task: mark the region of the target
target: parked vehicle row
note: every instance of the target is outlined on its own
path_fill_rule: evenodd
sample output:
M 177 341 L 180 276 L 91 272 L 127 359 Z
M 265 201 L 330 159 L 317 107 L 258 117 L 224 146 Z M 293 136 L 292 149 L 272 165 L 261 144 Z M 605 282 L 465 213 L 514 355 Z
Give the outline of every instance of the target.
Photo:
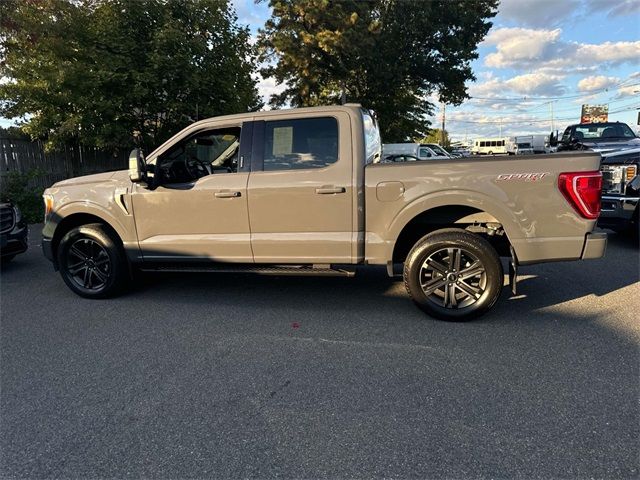
M 410 143 L 397 143 L 393 144 L 386 144 L 382 145 L 382 159 L 392 156 L 396 157 L 405 155 L 409 157 L 413 157 L 422 160 L 444 160 L 452 158 L 450 154 L 440 146 L 436 144 Z

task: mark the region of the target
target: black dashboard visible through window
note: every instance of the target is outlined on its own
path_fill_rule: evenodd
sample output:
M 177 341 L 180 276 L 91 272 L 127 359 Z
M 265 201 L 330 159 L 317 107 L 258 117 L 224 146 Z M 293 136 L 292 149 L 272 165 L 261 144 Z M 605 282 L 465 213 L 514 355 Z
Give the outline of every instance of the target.
M 158 158 L 155 169 L 156 185 L 164 185 L 188 183 L 208 175 L 226 173 L 236 173 L 238 166 L 238 156 L 241 128 L 236 127 L 208 130 L 197 133 L 180 142 Z

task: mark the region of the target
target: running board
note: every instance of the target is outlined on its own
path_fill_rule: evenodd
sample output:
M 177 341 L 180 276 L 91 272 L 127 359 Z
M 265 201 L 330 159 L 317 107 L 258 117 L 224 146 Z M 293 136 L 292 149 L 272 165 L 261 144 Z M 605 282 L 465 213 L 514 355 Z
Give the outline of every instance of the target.
M 229 264 L 217 265 L 195 265 L 191 266 L 187 265 L 171 265 L 143 266 L 139 269 L 146 272 L 189 273 L 247 273 L 263 275 L 300 276 L 304 275 L 317 276 L 342 276 L 351 277 L 355 276 L 355 270 L 335 267 L 328 265 L 268 265 L 262 266 L 238 264 L 238 265 Z

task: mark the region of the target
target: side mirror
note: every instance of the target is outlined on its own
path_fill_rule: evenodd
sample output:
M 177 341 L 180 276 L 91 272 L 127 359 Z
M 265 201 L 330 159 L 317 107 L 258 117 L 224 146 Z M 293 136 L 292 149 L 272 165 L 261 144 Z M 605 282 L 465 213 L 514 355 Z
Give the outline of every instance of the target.
M 129 177 L 132 182 L 140 182 L 146 179 L 146 165 L 143 152 L 140 148 L 135 148 L 137 149 L 132 150 L 129 157 Z

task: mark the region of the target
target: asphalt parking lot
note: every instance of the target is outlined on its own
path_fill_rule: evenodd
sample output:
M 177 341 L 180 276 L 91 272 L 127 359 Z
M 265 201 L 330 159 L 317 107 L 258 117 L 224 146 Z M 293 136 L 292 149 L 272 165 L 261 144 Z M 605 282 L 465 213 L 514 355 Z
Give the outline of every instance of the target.
M 360 271 L 355 278 L 269 277 L 221 274 L 150 276 L 130 294 L 111 300 L 89 302 L 72 294 L 39 251 L 39 231 L 33 230 L 30 250 L 3 268 L 0 277 L 1 391 L 1 478 L 73 478 L 119 477 L 188 478 L 274 477 L 565 478 L 639 478 L 639 381 L 640 304 L 638 250 L 630 241 L 612 234 L 606 258 L 595 261 L 547 264 L 522 268 L 521 295 L 512 299 L 506 288 L 495 311 L 473 323 L 455 324 L 431 320 L 410 303 L 399 280 L 387 278 L 382 269 Z

